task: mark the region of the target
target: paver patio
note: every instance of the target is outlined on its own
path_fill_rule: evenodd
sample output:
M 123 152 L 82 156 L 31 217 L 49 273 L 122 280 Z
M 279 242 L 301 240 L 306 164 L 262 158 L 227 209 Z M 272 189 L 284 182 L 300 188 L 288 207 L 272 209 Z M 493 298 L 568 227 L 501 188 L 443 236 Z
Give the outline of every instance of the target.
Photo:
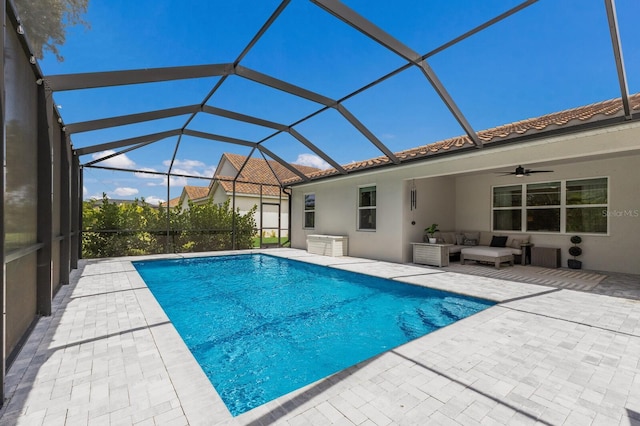
M 315 425 L 337 424 L 350 425 L 426 424 L 459 425 L 588 425 L 640 425 L 640 300 L 633 299 L 463 274 L 413 265 L 401 265 L 354 258 L 329 258 L 291 249 L 270 249 L 268 253 L 488 298 L 501 303 L 477 314 L 282 397 L 239 416 L 233 418 L 131 264 L 131 258 L 84 261 L 69 286 L 64 286 L 55 297 L 54 315 L 41 318 L 7 375 L 7 399 L 0 413 L 0 425 L 219 425 L 266 424 Z

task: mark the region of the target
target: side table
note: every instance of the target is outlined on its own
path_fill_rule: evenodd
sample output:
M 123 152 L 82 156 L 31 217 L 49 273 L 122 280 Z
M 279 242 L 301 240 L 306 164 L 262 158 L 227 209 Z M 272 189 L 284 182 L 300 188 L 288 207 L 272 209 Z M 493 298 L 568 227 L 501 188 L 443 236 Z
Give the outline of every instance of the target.
M 533 247 L 531 254 L 531 265 L 544 267 L 551 268 L 556 268 L 560 267 L 561 257 L 560 248 L 550 247 Z
M 422 264 L 441 267 L 445 266 L 449 266 L 449 247 L 453 244 L 441 244 L 419 243 L 411 243 L 413 247 L 413 263 Z
M 527 263 L 531 264 L 531 250 L 534 245 L 535 244 L 529 243 L 523 243 L 519 246 L 522 252 L 521 257 L 521 265 L 526 265 Z

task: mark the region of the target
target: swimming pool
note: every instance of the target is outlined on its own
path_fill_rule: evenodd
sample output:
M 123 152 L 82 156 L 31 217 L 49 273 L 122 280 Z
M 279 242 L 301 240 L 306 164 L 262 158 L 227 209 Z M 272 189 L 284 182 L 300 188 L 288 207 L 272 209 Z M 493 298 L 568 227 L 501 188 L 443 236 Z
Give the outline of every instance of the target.
M 136 268 L 176 328 L 230 411 L 235 416 L 308 384 L 391 349 L 491 306 L 493 302 L 373 277 L 262 254 L 245 254 L 188 259 L 133 262 Z

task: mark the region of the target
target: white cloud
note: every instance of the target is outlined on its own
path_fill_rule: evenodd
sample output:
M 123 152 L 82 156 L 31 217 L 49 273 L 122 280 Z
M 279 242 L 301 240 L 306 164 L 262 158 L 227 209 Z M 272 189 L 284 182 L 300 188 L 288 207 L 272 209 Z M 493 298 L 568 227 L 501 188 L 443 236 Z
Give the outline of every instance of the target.
M 135 162 L 127 157 L 126 154 L 121 154 L 116 156 L 100 162 L 100 165 L 121 168 L 131 168 L 135 167 Z M 92 159 L 95 160 L 111 155 L 115 153 L 115 151 L 111 150 L 104 151 L 92 154 Z
M 118 196 L 131 196 L 139 193 L 138 189 L 134 188 L 126 187 L 119 187 L 114 190 L 113 193 L 114 194 Z
M 149 173 L 141 173 L 137 172 L 133 174 L 135 177 L 143 179 L 162 179 L 162 175 L 153 174 Z M 155 169 L 146 167 L 142 167 L 137 170 L 143 171 L 154 172 L 158 172 Z
M 180 186 L 184 186 L 188 184 L 187 178 L 183 177 L 175 176 L 171 176 L 170 182 L 170 186 L 173 187 Z M 149 182 L 145 185 L 150 186 L 160 186 L 167 187 L 167 180 L 166 176 L 159 176 L 157 177 L 163 180 L 156 182 Z
M 154 196 L 147 196 L 149 197 L 144 197 L 144 200 L 149 204 L 153 205 L 157 205 L 160 203 L 164 203 L 165 201 L 164 199 Z
M 170 186 L 173 187 L 180 186 L 184 186 L 188 184 L 187 178 L 183 177 L 176 177 L 172 176 L 170 182 Z M 166 185 L 166 178 L 164 181 L 164 185 Z
M 180 174 L 203 177 L 212 177 L 216 168 L 216 165 L 208 165 L 201 161 L 197 160 L 183 159 L 184 160 L 177 159 L 173 162 L 173 166 L 171 172 L 176 174 Z M 163 165 L 168 167 L 171 163 L 170 160 L 163 161 Z
M 331 167 L 328 163 L 318 156 L 313 154 L 299 154 L 294 164 L 302 165 L 307 166 L 314 167 L 322 169 L 327 169 Z
M 83 185 L 83 197 L 86 197 L 87 193 L 88 195 L 88 190 L 86 186 Z
M 202 176 L 202 175 L 199 171 L 191 169 L 187 169 L 176 168 L 172 169 L 172 174 L 192 175 L 195 176 Z
M 206 164 L 198 160 L 191 160 L 187 159 L 183 160 L 176 159 L 173 163 L 173 167 L 181 167 L 188 170 L 192 170 L 198 168 L 205 168 Z M 167 167 L 171 165 L 171 161 L 168 160 L 163 161 L 163 165 L 167 166 Z

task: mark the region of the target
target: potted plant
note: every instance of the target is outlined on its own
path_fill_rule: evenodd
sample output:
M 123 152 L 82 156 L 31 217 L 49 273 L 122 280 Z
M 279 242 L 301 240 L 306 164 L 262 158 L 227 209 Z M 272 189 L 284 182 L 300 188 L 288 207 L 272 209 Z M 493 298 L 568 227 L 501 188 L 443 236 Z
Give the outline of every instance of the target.
M 568 259 L 568 267 L 571 269 L 581 269 L 582 265 L 582 261 L 575 259 L 582 254 L 582 249 L 578 246 L 582 241 L 581 236 L 572 236 L 570 240 L 574 245 L 569 248 L 569 253 L 574 259 Z
M 428 238 L 428 242 L 432 244 L 436 244 L 435 232 L 439 232 L 438 225 L 439 224 L 434 223 L 433 224 L 424 230 L 424 231 Z

